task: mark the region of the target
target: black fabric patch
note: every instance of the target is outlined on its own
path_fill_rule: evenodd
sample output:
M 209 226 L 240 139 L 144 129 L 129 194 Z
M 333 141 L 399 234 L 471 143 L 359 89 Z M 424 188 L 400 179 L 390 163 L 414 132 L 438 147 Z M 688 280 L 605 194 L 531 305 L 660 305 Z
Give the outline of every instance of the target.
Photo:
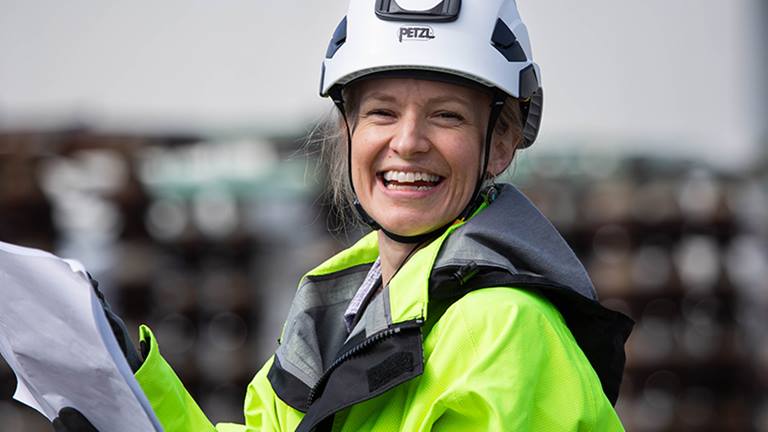
M 519 42 L 514 34 L 509 28 L 501 19 L 498 18 L 491 38 L 492 45 L 510 62 L 523 62 L 528 61 L 524 51 Z
M 326 418 L 347 407 L 375 397 L 423 373 L 423 347 L 420 327 L 422 323 L 418 321 L 412 321 L 399 324 L 397 333 L 382 339 L 368 348 L 346 360 L 330 373 L 323 389 L 319 392 L 319 396 L 309 407 L 304 417 L 298 426 L 295 432 L 316 432 L 318 425 L 323 424 Z M 410 370 L 402 369 L 398 376 L 390 376 L 390 380 L 382 383 L 375 391 L 369 391 L 366 385 L 367 374 L 372 365 L 379 365 L 396 354 L 403 352 L 411 353 L 412 365 Z
M 413 354 L 409 352 L 399 352 L 390 356 L 383 361 L 367 370 L 367 376 L 369 389 L 370 393 L 376 390 L 393 379 L 407 372 L 412 372 L 414 367 Z

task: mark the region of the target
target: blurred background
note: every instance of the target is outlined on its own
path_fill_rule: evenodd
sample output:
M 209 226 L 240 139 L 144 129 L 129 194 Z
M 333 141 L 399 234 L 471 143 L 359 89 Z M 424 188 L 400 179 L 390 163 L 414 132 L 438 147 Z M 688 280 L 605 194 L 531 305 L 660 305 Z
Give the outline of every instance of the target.
M 146 322 L 156 331 L 163 351 L 212 421 L 242 421 L 242 403 L 248 381 L 275 348 L 282 322 L 300 275 L 357 238 L 359 232 L 328 233 L 337 224 L 323 199 L 326 175 L 304 146 L 313 127 L 331 111 L 331 105 L 317 96 L 319 66 L 332 31 L 346 10 L 346 1 L 138 1 L 126 2 L 0 0 L 0 240 L 44 249 L 83 261 L 131 328 Z M 618 409 L 628 431 L 768 431 L 768 34 L 768 3 L 763 0 L 648 0 L 641 2 L 545 0 L 518 0 L 547 89 L 543 126 L 537 145 L 519 154 L 506 179 L 524 189 L 561 231 L 588 268 L 604 303 L 633 317 L 638 323 L 627 345 L 628 361 Z M 11 400 L 15 385 L 13 374 L 0 359 L 0 430 L 50 431 L 48 423 L 35 412 Z

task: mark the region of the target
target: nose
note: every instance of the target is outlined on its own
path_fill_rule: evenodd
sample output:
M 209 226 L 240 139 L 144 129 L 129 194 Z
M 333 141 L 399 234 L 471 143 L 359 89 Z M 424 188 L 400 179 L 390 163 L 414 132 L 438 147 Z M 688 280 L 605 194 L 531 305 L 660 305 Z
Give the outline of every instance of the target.
M 389 146 L 391 150 L 403 158 L 411 158 L 419 154 L 428 152 L 430 148 L 430 143 L 428 138 L 425 133 L 425 127 L 419 117 L 412 113 L 404 115 L 398 122 L 397 128 L 390 141 Z

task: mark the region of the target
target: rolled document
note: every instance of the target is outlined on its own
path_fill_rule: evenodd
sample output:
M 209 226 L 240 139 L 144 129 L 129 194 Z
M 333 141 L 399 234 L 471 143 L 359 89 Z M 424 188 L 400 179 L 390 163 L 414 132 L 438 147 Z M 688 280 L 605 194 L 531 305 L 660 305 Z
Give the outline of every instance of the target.
M 18 385 L 13 398 L 39 411 L 51 421 L 62 407 L 71 406 L 82 412 L 97 429 L 103 432 L 135 432 L 162 431 L 162 428 L 119 347 L 99 301 L 81 264 L 73 260 L 65 260 L 43 251 L 0 242 L 0 353 L 15 373 Z

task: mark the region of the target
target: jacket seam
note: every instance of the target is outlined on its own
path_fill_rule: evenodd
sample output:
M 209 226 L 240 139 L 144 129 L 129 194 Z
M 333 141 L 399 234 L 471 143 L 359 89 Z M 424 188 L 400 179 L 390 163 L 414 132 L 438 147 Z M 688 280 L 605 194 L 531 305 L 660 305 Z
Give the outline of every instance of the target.
M 479 354 L 479 345 L 475 337 L 467 320 L 465 315 L 464 306 L 461 302 L 460 298 L 455 304 L 458 310 L 458 315 L 459 315 L 463 325 L 473 349 L 473 354 L 478 357 Z

